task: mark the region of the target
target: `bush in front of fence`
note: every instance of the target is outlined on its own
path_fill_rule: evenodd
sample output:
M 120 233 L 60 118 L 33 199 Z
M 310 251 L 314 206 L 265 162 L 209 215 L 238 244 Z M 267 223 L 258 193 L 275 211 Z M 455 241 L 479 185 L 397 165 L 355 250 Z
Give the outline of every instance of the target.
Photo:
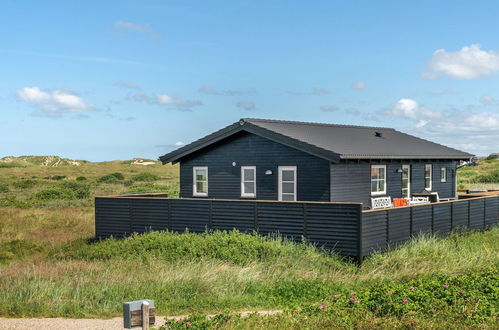
M 89 245 L 87 240 L 78 240 L 63 246 L 54 253 L 55 258 L 66 258 L 86 260 L 97 260 L 147 258 L 158 258 L 168 261 L 172 261 L 184 259 L 193 260 L 215 259 L 241 265 L 249 264 L 258 261 L 270 261 L 280 258 L 310 258 L 321 263 L 332 265 L 341 263 L 341 258 L 325 251 L 305 242 L 301 243 L 295 243 L 277 235 L 271 236 L 263 236 L 256 234 L 245 234 L 233 229 L 232 231 L 216 231 L 201 233 L 178 233 L 166 231 L 152 232 L 145 235 L 136 234 L 124 239 L 109 238 Z
M 490 268 L 456 276 L 423 276 L 410 281 L 399 283 L 378 283 L 355 292 L 346 291 L 340 292 L 333 292 L 324 299 L 310 303 L 300 303 L 289 307 L 282 313 L 271 315 L 259 315 L 255 314 L 245 317 L 234 314 L 225 313 L 210 317 L 200 314 L 194 314 L 182 320 L 169 320 L 159 329 L 183 329 L 236 328 L 331 328 L 372 327 L 380 326 L 382 328 L 403 327 L 416 328 L 420 326 L 443 327 L 455 326 L 470 327 L 481 325 L 493 325 L 497 312 L 498 303 L 499 272 L 498 268 Z

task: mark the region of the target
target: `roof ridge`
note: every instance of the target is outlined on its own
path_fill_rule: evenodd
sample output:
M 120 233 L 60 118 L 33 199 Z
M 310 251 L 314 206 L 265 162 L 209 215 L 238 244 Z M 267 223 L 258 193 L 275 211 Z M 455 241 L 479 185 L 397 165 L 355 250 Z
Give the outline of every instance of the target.
M 311 122 L 298 121 L 280 120 L 267 119 L 257 118 L 241 118 L 240 121 L 250 122 L 254 121 L 258 122 L 267 122 L 276 123 L 289 124 L 308 125 L 336 127 L 354 128 L 369 129 L 381 129 L 390 130 L 394 131 L 394 128 L 385 127 L 367 126 L 358 125 L 338 124 L 325 123 Z

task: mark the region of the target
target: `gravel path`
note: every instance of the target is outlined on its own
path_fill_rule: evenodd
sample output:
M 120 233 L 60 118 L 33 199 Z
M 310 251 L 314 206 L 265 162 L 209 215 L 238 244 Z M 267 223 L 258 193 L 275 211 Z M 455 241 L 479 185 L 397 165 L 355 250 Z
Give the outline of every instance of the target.
M 109 319 L 79 319 L 57 318 L 0 318 L 0 329 L 45 330 L 104 330 L 123 329 L 123 319 L 120 317 Z M 270 311 L 247 311 L 239 312 L 240 315 L 244 317 L 252 313 L 256 313 L 262 315 L 268 315 L 281 313 L 281 310 L 272 310 Z M 156 326 L 160 326 L 164 324 L 165 319 L 182 319 L 188 316 L 185 315 L 180 316 L 172 316 L 168 317 L 160 316 L 156 317 Z

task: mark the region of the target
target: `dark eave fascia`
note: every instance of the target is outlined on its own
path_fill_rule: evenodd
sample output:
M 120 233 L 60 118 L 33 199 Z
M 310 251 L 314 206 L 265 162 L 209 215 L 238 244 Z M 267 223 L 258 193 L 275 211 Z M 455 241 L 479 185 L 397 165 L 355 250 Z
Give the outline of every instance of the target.
M 182 158 L 190 154 L 208 146 L 212 144 L 236 133 L 242 130 L 241 124 L 237 123 L 228 126 L 213 133 L 191 143 L 173 151 L 162 156 L 158 158 L 164 165 L 170 162 L 175 163 Z
M 420 156 L 412 155 L 407 155 L 403 156 L 397 155 L 341 155 L 341 159 L 349 160 L 354 159 L 418 159 L 422 160 L 427 159 L 435 159 L 458 160 L 468 160 L 475 156 L 470 154 L 468 155 L 424 155 Z
M 182 158 L 241 131 L 246 131 L 273 141 L 290 147 L 329 161 L 337 163 L 340 159 L 340 155 L 321 148 L 292 138 L 263 128 L 243 120 L 242 120 L 220 130 L 169 153 L 158 158 L 164 165 L 170 162 L 175 163 Z

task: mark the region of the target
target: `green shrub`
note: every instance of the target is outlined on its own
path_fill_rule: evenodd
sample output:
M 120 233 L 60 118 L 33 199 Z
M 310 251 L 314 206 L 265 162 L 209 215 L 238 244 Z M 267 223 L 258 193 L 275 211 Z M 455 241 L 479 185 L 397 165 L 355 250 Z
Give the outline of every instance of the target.
M 25 167 L 24 165 L 14 162 L 0 162 L 0 168 L 21 168 Z
M 274 315 L 252 315 L 244 318 L 234 314 L 220 314 L 210 318 L 199 314 L 194 314 L 180 321 L 169 320 L 159 329 L 195 329 L 236 328 L 265 328 L 273 324 L 279 324 L 279 328 L 373 328 L 372 322 L 377 319 L 392 325 L 387 327 L 386 324 L 380 328 L 400 328 L 400 322 L 409 319 L 409 326 L 404 328 L 420 328 L 413 323 L 431 319 L 432 328 L 447 328 L 451 325 L 466 328 L 486 328 L 483 324 L 494 323 L 497 313 L 498 302 L 499 272 L 497 267 L 454 276 L 424 276 L 405 282 L 376 283 L 363 287 L 357 292 L 343 288 L 331 290 L 321 298 L 313 302 L 294 303 L 282 313 Z M 318 288 L 311 286 L 292 293 L 295 297 Z M 283 289 L 283 294 L 297 289 L 296 285 Z M 275 284 L 269 283 L 267 294 L 275 291 Z
M 90 186 L 84 183 L 67 181 L 59 184 L 55 186 L 42 190 L 32 195 L 31 198 L 41 200 L 66 200 L 85 199 L 90 196 Z
M 123 182 L 124 186 L 129 187 L 133 185 L 134 183 L 135 182 L 131 180 L 127 180 Z
M 102 183 L 109 183 L 107 184 L 117 183 L 124 180 L 124 176 L 122 173 L 116 172 L 114 173 L 108 174 L 98 178 L 97 182 Z
M 16 198 L 16 196 L 3 196 L 5 197 L 0 197 L 0 206 L 5 207 L 12 207 L 21 208 L 25 209 L 31 207 L 32 205 L 30 202 Z
M 0 243 L 0 264 L 5 264 L 11 261 L 25 258 L 35 253 L 43 250 L 43 247 L 41 245 L 23 240 L 16 239 L 9 241 Z
M 85 181 L 88 179 L 84 176 L 78 176 L 76 179 L 76 181 Z
M 23 180 L 16 181 L 12 184 L 15 188 L 22 189 L 26 189 L 31 188 L 37 185 L 38 183 L 38 181 L 30 179 L 25 179 Z
M 477 177 L 476 181 L 480 183 L 499 183 L 499 170 L 494 170 L 489 173 L 481 175 Z
M 57 255 L 64 258 L 68 257 L 76 259 L 93 260 L 106 260 L 116 258 L 127 259 L 147 256 L 171 261 L 183 259 L 187 260 L 214 259 L 232 262 L 236 264 L 247 264 L 252 262 L 273 260 L 282 256 L 290 257 L 309 252 L 325 260 L 337 260 L 333 258 L 327 258 L 327 254 L 319 251 L 314 247 L 304 243 L 298 244 L 280 238 L 245 234 L 236 230 L 232 231 L 215 231 L 211 233 L 194 234 L 194 233 L 153 232 L 143 235 L 134 235 L 125 239 L 107 239 L 91 244 L 84 241 L 75 242 L 62 248 Z
M 50 178 L 53 180 L 58 180 L 56 181 L 61 180 L 62 180 L 66 178 L 66 176 L 58 175 L 53 176 Z
M 7 183 L 0 183 L 0 193 L 8 192 L 9 191 L 9 187 Z
M 142 184 L 135 186 L 132 187 L 125 192 L 126 194 L 129 193 L 167 193 L 169 197 L 173 198 L 178 197 L 179 193 L 178 192 L 178 186 L 174 184 L 164 185 L 160 185 L 149 183 L 145 183 L 147 184 Z M 125 182 L 125 186 L 128 186 L 126 180 Z
M 150 173 L 140 173 L 140 174 L 133 176 L 132 179 L 134 181 L 148 182 L 152 182 L 160 180 L 161 178 L 160 176 Z

